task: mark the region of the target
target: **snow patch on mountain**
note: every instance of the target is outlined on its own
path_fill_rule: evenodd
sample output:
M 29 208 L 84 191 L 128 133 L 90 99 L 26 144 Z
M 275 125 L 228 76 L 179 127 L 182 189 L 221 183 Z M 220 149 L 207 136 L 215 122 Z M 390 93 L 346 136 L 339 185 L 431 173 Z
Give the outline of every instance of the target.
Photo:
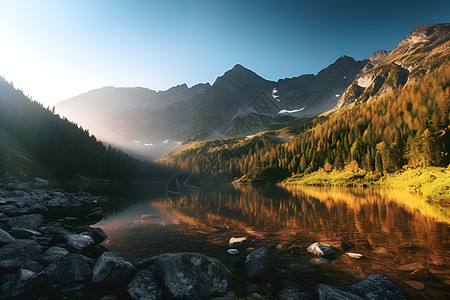
M 292 110 L 288 110 L 284 109 L 279 111 L 279 114 L 290 113 L 294 113 L 299 112 L 305 109 L 307 107 L 303 107 L 303 108 Z

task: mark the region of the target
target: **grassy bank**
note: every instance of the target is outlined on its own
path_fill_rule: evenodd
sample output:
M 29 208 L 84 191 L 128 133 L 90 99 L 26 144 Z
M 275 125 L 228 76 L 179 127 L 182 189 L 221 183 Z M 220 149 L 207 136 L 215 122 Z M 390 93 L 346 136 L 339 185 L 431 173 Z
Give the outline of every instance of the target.
M 360 186 L 403 188 L 408 190 L 422 193 L 428 199 L 434 201 L 443 201 L 450 198 L 450 164 L 447 168 L 439 167 L 431 167 L 402 170 L 391 174 L 386 174 L 367 172 L 361 169 L 348 167 L 342 170 L 333 170 L 330 172 L 325 172 L 322 168 L 310 174 L 302 175 L 296 175 L 285 180 L 283 183 L 303 185 L 317 185 L 340 186 Z

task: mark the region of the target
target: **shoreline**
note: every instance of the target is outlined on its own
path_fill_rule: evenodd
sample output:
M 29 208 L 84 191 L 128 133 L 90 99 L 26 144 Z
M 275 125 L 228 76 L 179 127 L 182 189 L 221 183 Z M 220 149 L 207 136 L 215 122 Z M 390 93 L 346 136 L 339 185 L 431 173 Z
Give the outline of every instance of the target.
M 326 186 L 359 187 L 400 188 L 412 192 L 417 192 L 421 194 L 431 203 L 438 204 L 442 207 L 450 207 L 450 165 L 446 167 L 431 167 L 401 170 L 395 173 L 381 174 L 382 173 L 367 172 L 361 169 L 348 167 L 342 170 L 334 170 L 327 172 L 322 168 L 310 174 L 295 175 L 282 181 L 280 184 L 312 186 Z

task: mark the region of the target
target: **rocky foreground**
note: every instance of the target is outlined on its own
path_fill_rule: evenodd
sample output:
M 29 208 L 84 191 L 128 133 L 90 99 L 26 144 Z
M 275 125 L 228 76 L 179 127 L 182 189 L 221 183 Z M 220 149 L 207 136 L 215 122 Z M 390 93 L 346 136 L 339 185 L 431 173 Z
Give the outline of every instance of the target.
M 163 254 L 132 263 L 110 252 L 108 248 L 101 244 L 107 237 L 102 229 L 89 226 L 104 218 L 102 211 L 98 205 L 107 199 L 82 192 L 73 193 L 31 187 L 27 184 L 21 183 L 0 184 L 0 299 L 198 299 L 232 299 L 236 297 L 230 286 L 230 277 L 244 276 L 240 279 L 252 282 L 269 281 L 273 270 L 274 257 L 267 247 L 256 248 L 246 256 L 243 275 L 234 274 L 219 260 L 197 253 L 173 253 Z M 373 274 L 343 290 L 324 284 L 318 284 L 314 295 L 294 283 L 284 282 L 276 295 L 270 297 L 281 299 L 405 299 L 405 295 L 399 287 L 383 274 Z M 315 242 L 306 250 L 319 256 L 333 255 L 333 248 Z M 230 239 L 230 256 L 246 247 L 247 239 Z M 72 216 L 74 211 L 78 212 L 77 217 L 56 218 L 70 211 Z M 264 299 L 260 294 L 252 293 L 247 299 Z

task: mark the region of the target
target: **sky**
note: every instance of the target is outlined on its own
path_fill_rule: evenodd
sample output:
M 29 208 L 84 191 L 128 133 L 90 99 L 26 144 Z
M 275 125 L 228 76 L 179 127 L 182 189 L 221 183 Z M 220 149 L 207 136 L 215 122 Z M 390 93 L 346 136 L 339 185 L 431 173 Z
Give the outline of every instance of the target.
M 351 56 L 357 60 L 365 59 L 378 50 L 391 50 L 417 25 L 450 22 L 450 0 L 409 1 L 381 0 L 313 0 L 295 1 L 237 0 L 177 0 L 144 1 L 134 0 L 0 0 L 0 74 L 34 100 L 48 106 L 93 89 L 105 86 L 135 87 L 140 86 L 162 91 L 179 84 L 186 83 L 191 86 L 201 82 L 213 83 L 216 78 L 239 63 L 267 79 L 274 80 L 308 74 L 315 74 L 343 55 Z

